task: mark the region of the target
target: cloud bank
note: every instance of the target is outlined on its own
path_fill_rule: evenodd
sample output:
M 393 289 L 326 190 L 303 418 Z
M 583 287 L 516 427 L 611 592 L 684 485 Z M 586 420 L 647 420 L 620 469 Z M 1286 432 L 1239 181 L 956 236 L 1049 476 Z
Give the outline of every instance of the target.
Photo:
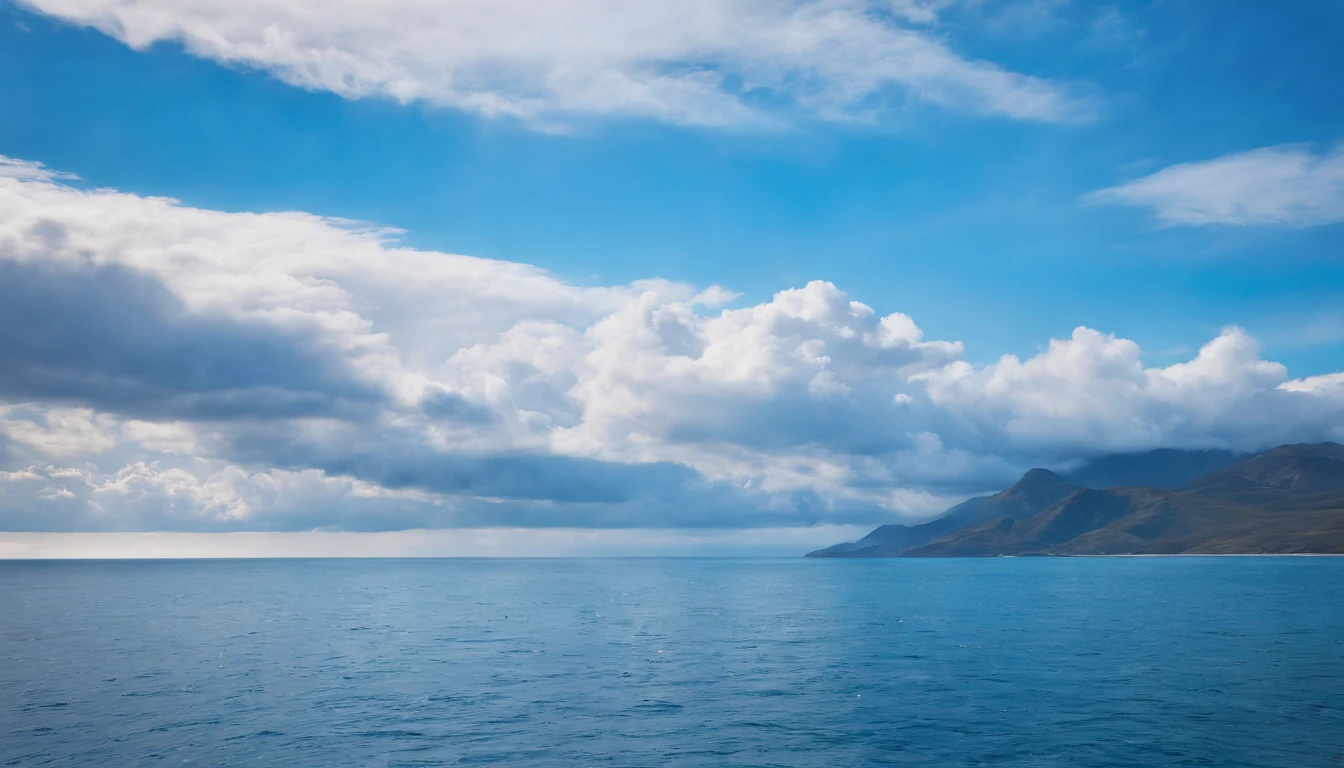
M 999 488 L 1024 469 L 1109 452 L 1168 446 L 1255 449 L 1290 441 L 1344 439 L 1344 373 L 1293 380 L 1282 365 L 1262 359 L 1254 338 L 1230 326 L 1186 362 L 1153 369 L 1134 342 L 1082 327 L 1032 357 L 972 366 L 959 342 L 927 339 L 913 319 L 899 312 L 882 316 L 835 285 L 818 280 L 744 307 L 724 288 L 650 280 L 622 286 L 576 287 L 532 266 L 401 247 L 389 230 L 297 212 L 235 213 L 189 208 L 173 200 L 86 189 L 35 164 L 3 159 L 0 172 L 0 531 L 370 531 L 433 528 L 698 529 L 864 525 L 929 515 L 970 493 Z
M 1320 154 L 1303 145 L 1282 145 L 1258 149 L 1202 162 L 1178 164 L 1120 186 L 1094 192 L 1084 198 L 1087 202 L 1148 208 L 1166 225 L 1208 225 L 1309 227 L 1344 221 L 1344 145 Z
M 636 116 L 689 125 L 717 126 L 771 123 L 790 108 L 826 120 L 868 119 L 898 94 L 905 99 L 974 113 L 1057 123 L 1085 116 L 1087 108 L 1062 85 L 957 54 L 936 31 L 942 0 L 681 0 L 677 2 L 628 2 L 624 0 L 386 0 L 379 2 L 301 0 L 281 3 L 250 0 L 20 0 L 30 9 L 76 24 L 93 27 L 137 49 L 168 40 L 207 60 L 262 69 L 291 84 L 354 98 L 381 96 L 521 119 L 538 127 L 556 126 L 581 116 Z

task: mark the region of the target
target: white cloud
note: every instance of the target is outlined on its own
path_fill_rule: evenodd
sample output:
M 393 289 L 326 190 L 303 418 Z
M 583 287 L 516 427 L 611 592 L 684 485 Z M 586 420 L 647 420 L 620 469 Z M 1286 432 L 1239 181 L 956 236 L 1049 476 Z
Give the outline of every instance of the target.
M 1260 359 L 1256 342 L 1240 328 L 1230 327 L 1201 348 L 1194 359 L 1162 368 L 1144 368 L 1138 344 L 1080 326 L 1068 340 L 1052 340 L 1046 351 L 1024 361 L 1010 355 L 980 370 L 959 362 L 921 376 L 932 401 L 974 429 L 977 445 L 1009 445 L 1049 452 L 1128 451 L 1159 447 L 1228 447 L 1253 450 L 1276 444 L 1309 439 L 1344 439 L 1344 397 L 1317 382 L 1325 379 L 1290 380 L 1284 366 Z
M 292 471 L 273 469 L 251 471 L 216 460 L 199 460 L 178 465 L 140 460 L 104 473 L 91 465 L 76 467 L 36 465 L 0 474 L 0 530 L 196 530 L 207 531 L 407 528 L 435 521 L 424 509 L 436 506 L 436 500 L 421 492 L 390 490 L 347 477 L 330 477 L 315 469 Z
M 1083 198 L 1088 202 L 1150 208 L 1162 222 L 1171 225 L 1271 225 L 1305 227 L 1344 221 L 1344 147 L 1318 154 L 1305 145 L 1282 145 L 1258 149 L 1202 162 L 1178 164 L 1119 186 L 1094 192 Z
M 913 99 L 952 108 L 1019 119 L 1058 121 L 1079 117 L 1086 110 L 1057 84 L 958 55 L 931 27 L 945 2 L 920 0 L 686 0 L 671 2 L 612 0 L 368 0 L 264 2 L 257 0 L 22 0 L 35 11 L 96 28 L 138 49 L 160 41 L 180 42 L 193 55 L 263 69 L 292 84 L 355 98 L 378 95 L 518 118 L 542 125 L 580 115 L 634 115 L 691 125 L 731 125 L 772 121 L 752 94 L 764 90 L 825 119 L 860 119 L 872 111 L 871 99 L 894 87 Z
M 191 332 L 225 338 L 247 337 L 258 327 L 286 337 L 317 372 L 301 381 L 267 381 L 269 392 L 295 384 L 304 392 L 345 385 L 358 390 L 377 389 L 393 400 L 413 401 L 425 393 L 427 378 L 459 349 L 532 317 L 579 326 L 595 321 L 642 292 L 634 288 L 578 288 L 564 284 L 532 266 L 396 247 L 392 232 L 302 213 L 232 214 L 184 207 L 169 199 L 140 197 L 108 190 L 83 191 L 58 183 L 51 173 L 33 164 L 11 161 L 0 164 L 0 265 L 45 278 L 22 283 L 13 274 L 3 284 L 19 294 L 6 303 L 9 312 L 20 311 L 21 299 L 36 304 L 28 311 L 95 312 L 97 301 L 78 301 L 78 307 L 57 307 L 36 293 L 36 284 L 70 293 L 83 275 L 91 297 L 123 293 L 126 300 L 109 308 L 109 317 L 94 317 L 92 326 L 112 332 L 124 305 L 155 306 L 141 325 L 174 325 L 184 316 L 205 322 Z M 59 360 L 59 339 L 48 339 L 34 348 L 45 376 L 64 365 L 99 364 L 98 348 L 71 360 Z M 202 362 L 182 374 L 199 388 L 201 377 L 216 373 L 228 381 L 237 361 Z M 285 357 L 289 353 L 250 338 L 239 358 Z M 668 295 L 691 298 L 694 289 L 667 283 L 653 283 Z M 166 333 L 132 340 L 137 354 L 146 354 Z M 163 348 L 164 365 L 201 350 Z M 101 368 L 93 373 L 119 382 L 125 371 Z M 115 339 L 104 339 L 99 348 L 116 348 Z M 34 329 L 54 333 L 53 324 Z
M 99 414 L 88 408 L 24 408 L 0 404 L 0 433 L 13 442 L 41 456 L 56 459 L 80 455 L 95 455 L 112 450 L 118 443 L 115 433 L 115 420 L 106 414 Z
M 1314 394 L 1332 394 L 1338 398 L 1344 398 L 1344 372 L 1340 372 L 1285 382 L 1278 387 L 1285 391 L 1290 391 Z
M 1228 328 L 1186 363 L 1147 368 L 1138 344 L 1083 327 L 1027 360 L 1009 356 L 981 368 L 965 362 L 960 343 L 926 339 L 913 319 L 898 312 L 882 316 L 828 282 L 814 281 L 752 306 L 732 307 L 728 291 L 650 280 L 627 286 L 586 288 L 569 285 L 531 266 L 404 248 L 385 232 L 301 213 L 224 213 L 114 191 L 77 189 L 37 166 L 10 161 L 0 170 L 0 326 L 0 529 L 123 530 L 368 530 L 443 527 L 763 528 L 876 522 L 929 515 L 973 491 L 994 490 L 1028 467 L 1107 452 L 1168 446 L 1254 449 L 1297 440 L 1344 439 L 1344 388 L 1337 373 L 1295 381 L 1239 328 Z

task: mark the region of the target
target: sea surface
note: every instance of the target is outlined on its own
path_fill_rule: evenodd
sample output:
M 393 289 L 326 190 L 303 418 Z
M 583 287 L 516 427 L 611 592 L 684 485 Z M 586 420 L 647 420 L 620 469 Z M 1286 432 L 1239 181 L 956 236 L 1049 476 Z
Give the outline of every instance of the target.
M 440 766 L 1344 766 L 1344 558 L 1169 558 L 924 560 L 686 559 L 0 562 L 0 766 Z

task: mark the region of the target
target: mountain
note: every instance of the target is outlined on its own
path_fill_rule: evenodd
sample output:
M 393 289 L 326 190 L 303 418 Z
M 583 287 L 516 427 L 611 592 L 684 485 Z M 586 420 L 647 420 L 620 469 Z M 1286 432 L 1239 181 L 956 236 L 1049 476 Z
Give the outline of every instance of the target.
M 1162 491 L 1148 489 L 1100 490 L 1082 488 L 1038 513 L 1022 518 L 1003 517 L 976 527 L 958 531 L 927 544 L 904 552 L 905 556 L 986 556 L 1002 554 L 1020 554 L 1043 553 L 1125 517 L 1137 504 L 1147 499 L 1136 499 L 1135 495 L 1146 495 Z
M 1156 449 L 1148 452 L 1117 454 L 1100 457 L 1077 469 L 1064 475 L 1065 479 L 1082 486 L 1098 489 L 1117 487 L 1146 487 L 1175 490 L 1211 472 L 1224 469 L 1247 458 L 1248 454 L 1222 450 L 1194 450 Z
M 1331 493 L 1344 492 L 1344 446 L 1334 443 L 1286 445 L 1271 449 L 1220 471 L 1211 472 L 1188 485 L 1193 488 L 1211 489 L 1272 489 L 1297 493 Z
M 1159 487 L 1115 487 L 1100 489 L 1083 487 L 1045 470 L 1030 470 L 1015 486 L 993 497 L 979 497 L 950 510 L 945 516 L 922 526 L 884 526 L 858 542 L 812 553 L 824 557 L 918 557 L 1032 555 L 1223 553 L 1344 553 L 1344 445 L 1325 443 L 1281 446 L 1204 474 L 1174 489 Z M 905 529 L 878 537 L 864 547 L 852 550 L 884 529 Z
M 1064 498 L 1079 488 L 1047 469 L 1031 469 L 1011 488 L 994 495 L 975 497 L 951 508 L 934 520 L 914 526 L 894 524 L 881 526 L 857 542 L 840 544 L 810 553 L 808 557 L 893 557 L 952 532 L 1001 517 L 1024 516 Z

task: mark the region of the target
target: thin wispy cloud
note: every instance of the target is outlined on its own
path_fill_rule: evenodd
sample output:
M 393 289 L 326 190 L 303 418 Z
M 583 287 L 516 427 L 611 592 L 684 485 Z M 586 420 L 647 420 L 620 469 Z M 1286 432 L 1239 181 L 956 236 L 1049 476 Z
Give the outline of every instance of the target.
M 220 62 L 262 69 L 289 83 L 353 98 L 380 96 L 520 119 L 538 127 L 552 127 L 582 116 L 638 116 L 686 125 L 733 126 L 779 122 L 779 110 L 762 105 L 780 102 L 824 120 L 867 119 L 891 95 L 961 111 L 1025 120 L 1056 122 L 1085 118 L 1090 108 L 1065 85 L 962 55 L 937 31 L 938 12 L 945 3 L 920 0 L 685 0 L 681 2 L 627 2 L 620 0 L 388 0 L 379 3 L 306 0 L 284 3 L 223 0 L 22 0 L 26 7 L 73 23 L 96 28 L 139 50 L 159 42 L 180 43 L 192 54 Z
M 1178 164 L 1125 184 L 1091 193 L 1083 199 L 1089 203 L 1131 206 L 1149 209 L 1166 225 L 1208 225 L 1309 227 L 1344 221 L 1344 147 L 1318 152 L 1308 146 L 1291 144 L 1263 148 L 1206 161 Z

